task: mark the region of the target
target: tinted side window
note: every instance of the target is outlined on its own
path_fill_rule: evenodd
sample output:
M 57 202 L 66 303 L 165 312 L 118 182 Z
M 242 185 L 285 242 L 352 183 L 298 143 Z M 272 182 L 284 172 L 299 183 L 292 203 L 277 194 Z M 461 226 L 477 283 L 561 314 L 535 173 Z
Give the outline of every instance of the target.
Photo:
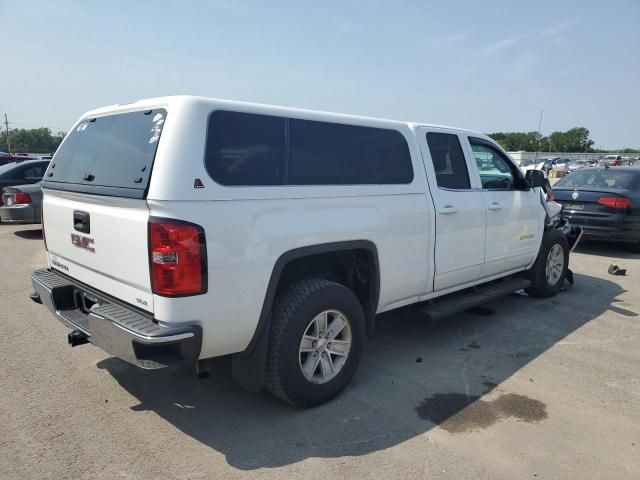
M 438 187 L 453 189 L 470 189 L 470 181 L 466 161 L 457 135 L 444 133 L 430 132 L 426 136 L 429 149 L 436 175 Z
M 284 181 L 285 149 L 285 119 L 280 117 L 225 111 L 214 111 L 209 120 L 206 153 L 206 169 L 215 181 L 224 185 L 282 185 Z
M 483 189 L 513 189 L 515 185 L 517 176 L 514 165 L 500 152 L 494 148 L 481 142 L 476 141 L 470 137 L 470 142 L 478 168 Z
M 408 145 L 403 135 L 399 131 L 385 129 L 303 120 L 291 119 L 289 128 L 290 134 L 290 157 L 287 183 L 291 185 L 334 185 L 357 184 L 407 184 L 413 180 L 413 170 Z

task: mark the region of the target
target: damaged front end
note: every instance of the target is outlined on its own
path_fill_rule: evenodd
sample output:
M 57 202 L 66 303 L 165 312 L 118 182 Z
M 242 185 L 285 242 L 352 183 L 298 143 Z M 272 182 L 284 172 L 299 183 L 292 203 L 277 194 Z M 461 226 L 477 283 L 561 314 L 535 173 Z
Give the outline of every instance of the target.
M 550 199 L 551 185 L 546 177 L 541 179 L 532 179 L 539 182 L 537 186 L 540 186 L 540 202 L 546 213 L 545 218 L 545 231 L 554 229 L 562 231 L 567 240 L 570 253 L 574 250 L 579 243 L 584 231 L 581 226 L 573 225 L 563 216 L 563 205 Z M 568 269 L 566 276 L 566 280 L 571 286 L 575 282 L 572 270 Z
M 549 199 L 549 194 L 551 191 L 551 187 L 547 179 L 545 183 L 542 187 L 540 194 L 541 203 L 546 213 L 545 222 L 545 230 L 556 229 L 562 231 L 567 239 L 570 251 L 573 251 L 578 244 L 583 234 L 583 229 L 579 226 L 570 224 L 563 214 L 563 206 L 559 203 Z

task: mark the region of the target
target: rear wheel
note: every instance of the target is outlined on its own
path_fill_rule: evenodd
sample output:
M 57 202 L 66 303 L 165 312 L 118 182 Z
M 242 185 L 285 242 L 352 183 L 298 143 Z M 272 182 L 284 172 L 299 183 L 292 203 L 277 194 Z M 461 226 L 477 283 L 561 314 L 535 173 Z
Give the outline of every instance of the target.
M 567 240 L 565 236 L 561 231 L 555 230 L 549 230 L 544 233 L 542 244 L 537 258 L 531 269 L 527 272 L 527 276 L 531 279 L 532 285 L 525 290 L 532 296 L 544 298 L 554 296 L 559 292 L 561 288 L 567 273 L 569 260 L 569 248 Z
M 361 357 L 365 335 L 364 313 L 358 299 L 352 291 L 339 283 L 317 278 L 308 278 L 297 282 L 285 290 L 276 300 L 272 313 L 272 322 L 266 376 L 266 386 L 274 395 L 291 404 L 303 407 L 313 407 L 329 401 L 344 389 L 355 373 Z

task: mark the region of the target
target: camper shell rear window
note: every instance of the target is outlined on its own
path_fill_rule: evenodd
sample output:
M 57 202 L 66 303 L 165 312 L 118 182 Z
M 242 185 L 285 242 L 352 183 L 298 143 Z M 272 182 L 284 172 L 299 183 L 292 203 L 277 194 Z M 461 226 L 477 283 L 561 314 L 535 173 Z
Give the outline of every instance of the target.
M 132 198 L 144 198 L 147 191 L 153 163 L 167 113 L 163 108 L 84 118 L 69 134 L 56 153 L 43 180 L 42 186 L 48 188 Z

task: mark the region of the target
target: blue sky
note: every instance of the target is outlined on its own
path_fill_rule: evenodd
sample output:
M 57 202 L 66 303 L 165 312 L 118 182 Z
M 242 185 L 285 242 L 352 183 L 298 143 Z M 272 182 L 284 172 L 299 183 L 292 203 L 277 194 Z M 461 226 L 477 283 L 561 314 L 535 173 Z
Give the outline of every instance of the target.
M 640 0 L 580 1 L 386 1 L 242 1 L 222 0 L 200 1 L 56 1 L 0 0 L 0 113 L 7 112 L 13 127 L 46 126 L 66 130 L 79 115 L 94 107 L 159 95 L 192 94 L 458 126 L 488 132 L 537 130 L 540 109 L 544 110 L 542 133 L 579 126 L 589 128 L 598 148 L 640 147 Z

